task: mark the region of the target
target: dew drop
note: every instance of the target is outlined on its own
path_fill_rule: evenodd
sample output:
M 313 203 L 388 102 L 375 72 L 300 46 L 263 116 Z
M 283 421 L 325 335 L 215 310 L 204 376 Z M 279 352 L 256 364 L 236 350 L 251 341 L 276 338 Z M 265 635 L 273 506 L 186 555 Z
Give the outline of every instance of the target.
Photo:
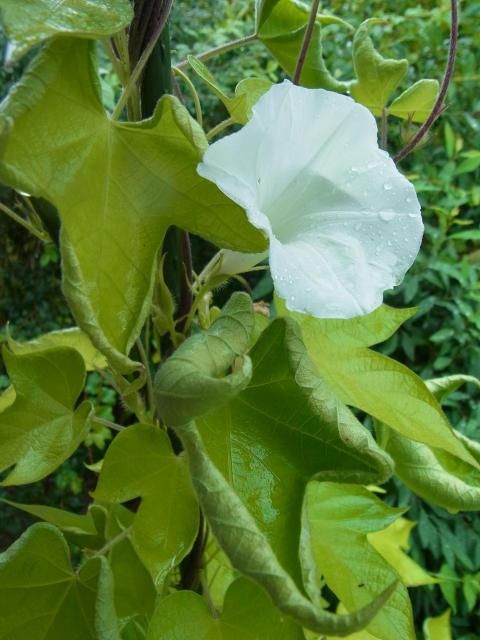
M 417 214 L 415 213 L 410 213 L 407 215 L 411 218 L 416 218 L 417 216 Z
M 411 197 L 407 197 L 406 200 L 407 203 L 411 203 L 412 202 L 412 198 Z
M 388 183 L 383 184 L 384 190 L 388 191 L 392 189 L 392 185 Z
M 384 221 L 390 221 L 395 217 L 395 213 L 390 211 L 381 211 L 379 214 L 380 218 Z
M 392 246 L 392 242 L 391 241 L 387 241 L 387 244 L 390 248 Z
M 374 162 L 370 162 L 367 164 L 367 168 L 370 169 L 374 168 L 376 165 L 376 163 Z

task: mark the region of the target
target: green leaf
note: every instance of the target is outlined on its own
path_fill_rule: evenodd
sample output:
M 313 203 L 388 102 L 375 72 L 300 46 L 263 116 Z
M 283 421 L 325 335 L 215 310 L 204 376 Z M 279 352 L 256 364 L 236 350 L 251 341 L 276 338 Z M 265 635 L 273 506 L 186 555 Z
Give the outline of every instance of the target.
M 311 478 L 363 483 L 385 482 L 393 471 L 389 458 L 383 455 L 370 434 L 335 396 L 315 370 L 307 355 L 295 323 L 290 320 L 276 319 L 263 333 L 250 354 L 253 364 L 253 375 L 249 386 L 227 405 L 198 419 L 197 423 L 211 458 L 254 516 L 259 527 L 266 535 L 280 562 L 300 586 L 301 574 L 298 556 L 303 495 L 307 481 Z
M 441 449 L 423 444 L 395 433 L 383 425 L 378 425 L 378 432 L 381 444 L 395 460 L 395 472 L 412 491 L 423 498 L 452 512 L 465 511 L 476 511 L 480 509 L 480 472 L 477 467 L 469 464 L 459 457 Z M 443 400 L 464 383 L 473 383 L 480 387 L 480 381 L 471 376 L 453 375 L 428 381 L 428 387 L 438 400 Z M 480 463 L 480 444 L 454 431 L 458 440 L 476 461 Z
M 75 409 L 76 401 L 83 388 L 85 379 L 85 366 L 82 358 L 76 350 L 64 346 L 20 355 L 16 355 L 6 348 L 2 349 L 4 362 L 16 393 L 14 402 L 0 413 L 0 472 L 15 466 L 1 483 L 4 486 L 34 482 L 48 475 L 73 453 L 88 433 L 91 405 L 86 401 Z
M 160 100 L 151 119 L 138 123 L 116 122 L 110 119 L 102 105 L 94 64 L 94 47 L 87 41 L 63 38 L 55 40 L 44 49 L 2 106 L 2 117 L 14 122 L 0 171 L 2 181 L 17 189 L 48 200 L 58 209 L 62 223 L 61 243 L 64 273 L 64 291 L 78 324 L 118 370 L 124 372 L 139 366 L 126 357 L 140 331 L 150 307 L 155 259 L 168 225 L 175 224 L 222 246 L 243 251 L 261 252 L 267 245 L 263 235 L 248 222 L 244 211 L 223 195 L 215 185 L 197 175 L 196 168 L 207 145 L 205 134 L 175 98 L 167 96 Z
M 306 30 L 309 17 L 309 11 L 308 7 L 294 0 L 266 0 L 257 4 L 257 35 L 288 74 L 293 75 Z M 317 16 L 301 77 L 301 85 L 308 87 L 315 88 L 319 87 L 336 91 L 346 91 L 348 84 L 337 80 L 331 75 L 326 66 L 322 55 L 321 26 L 323 16 Z M 330 16 L 330 20 L 345 25 L 343 21 Z
M 400 60 L 384 58 L 375 48 L 369 34 L 371 25 L 383 22 L 375 18 L 371 18 L 364 21 L 356 31 L 353 42 L 353 61 L 357 79 L 350 84 L 350 93 L 355 100 L 369 108 L 374 115 L 380 116 L 384 107 L 388 104 L 389 99 L 408 70 L 408 62 L 405 58 Z
M 397 586 L 395 582 L 386 588 L 364 607 L 351 614 L 339 616 L 322 610 L 305 597 L 279 562 L 266 537 L 258 527 L 253 517 L 242 501 L 210 459 L 194 422 L 176 427 L 176 431 L 188 456 L 190 472 L 200 505 L 213 535 L 235 568 L 264 587 L 274 603 L 284 614 L 291 617 L 304 627 L 319 633 L 334 633 L 341 635 L 346 635 L 367 625 L 390 597 Z
M 393 101 L 388 108 L 388 114 L 392 115 L 415 122 L 422 123 L 426 120 L 432 110 L 439 93 L 439 84 L 437 80 L 433 79 L 423 79 L 416 82 Z
M 300 325 L 307 350 L 319 372 L 343 402 L 358 408 L 407 437 L 444 450 L 479 469 L 480 465 L 454 433 L 438 402 L 422 380 L 405 366 L 366 347 L 386 339 L 402 321 L 402 313 L 384 306 L 368 315 L 341 321 L 331 320 L 321 320 L 302 314 L 288 311 L 283 301 L 278 299 L 276 303 L 279 314 L 294 317 Z M 385 329 L 377 330 L 376 315 L 385 321 Z M 350 326 L 347 337 L 337 331 L 339 326 Z M 358 344 L 350 337 L 355 334 L 358 327 Z M 404 310 L 403 321 L 407 318 L 411 310 Z
M 476 241 L 480 240 L 480 230 L 468 230 L 455 233 L 448 236 L 448 240 L 462 240 L 466 241 L 469 240 Z
M 452 640 L 450 624 L 450 611 L 448 608 L 444 613 L 436 617 L 426 619 L 424 625 L 423 632 L 424 630 L 425 640 Z
M 251 361 L 245 354 L 250 345 L 255 322 L 252 302 L 249 296 L 243 293 L 235 293 L 224 307 L 222 312 L 208 330 L 192 336 L 182 344 L 170 358 L 159 368 L 155 380 L 155 397 L 160 417 L 170 426 L 185 424 L 192 418 L 203 414 L 229 400 L 247 385 L 251 376 Z
M 463 593 L 467 607 L 468 612 L 472 612 L 474 610 L 478 597 L 480 593 L 480 574 L 476 575 L 468 574 L 463 577 L 463 583 L 462 587 Z
M 474 171 L 480 166 L 480 152 L 474 150 L 470 152 L 466 152 L 462 154 L 464 158 L 457 167 L 455 171 L 455 175 L 460 175 Z
M 237 85 L 235 89 L 235 96 L 231 97 L 224 93 L 217 83 L 215 79 L 208 69 L 199 59 L 192 55 L 187 57 L 190 66 L 194 71 L 210 88 L 222 102 L 234 121 L 240 124 L 245 124 L 251 116 L 252 107 L 265 92 L 272 86 L 271 82 L 265 79 L 255 78 L 249 78 L 241 80 Z
M 411 587 L 438 583 L 438 580 L 429 575 L 426 571 L 411 558 L 407 554 L 409 547 L 409 538 L 411 530 L 415 527 L 415 523 L 405 518 L 399 518 L 382 530 L 367 535 L 368 541 L 383 558 L 396 570 L 405 586 Z
M 106 559 L 97 557 L 88 561 L 75 572 L 71 568 L 68 547 L 62 535 L 52 526 L 45 524 L 36 524 L 29 528 L 7 551 L 0 555 L 0 640 L 30 640 L 37 638 L 48 640 L 120 640 L 113 603 L 111 574 Z
M 27 504 L 23 504 L 4 499 L 1 501 L 12 506 L 46 522 L 60 529 L 65 535 L 68 540 L 82 547 L 97 548 L 102 544 L 102 538 L 98 531 L 93 517 L 90 510 L 85 514 L 77 514 L 65 510 L 43 505 Z
M 446 564 L 443 564 L 439 573 L 441 578 L 440 587 L 442 594 L 455 614 L 457 610 L 456 599 L 457 590 L 461 581 L 460 577 L 456 574 L 454 570 Z
M 381 592 L 399 576 L 369 542 L 367 535 L 385 528 L 398 518 L 403 509 L 393 509 L 385 504 L 365 488 L 327 482 L 310 482 L 307 488 L 304 505 L 303 524 L 307 530 L 311 551 L 319 570 L 329 587 L 349 611 L 363 606 Z M 402 583 L 398 583 L 395 592 L 366 629 L 380 640 L 415 640 L 415 635 L 412 612 L 407 590 Z
M 300 628 L 287 618 L 281 615 L 264 591 L 254 583 L 242 577 L 233 583 L 227 592 L 221 617 L 213 615 L 205 599 L 190 591 L 177 592 L 161 600 L 156 609 L 149 628 L 146 640 L 214 640 L 251 640 L 255 639 L 268 640 L 303 640 L 304 636 Z
M 134 513 L 120 505 L 115 505 L 109 509 L 105 530 L 106 541 L 113 545 L 108 553 L 108 559 L 114 580 L 114 602 L 117 613 L 123 627 L 130 625 L 144 630 L 143 639 L 148 626 L 148 622 L 152 616 L 157 595 L 152 578 L 139 557 L 129 536 L 118 539 L 126 528 L 131 527 L 135 518 Z
M 131 6 L 128 0 L 60 0 L 30 0 L 20 3 L 16 0 L 0 0 L 0 10 L 3 24 L 9 39 L 8 62 L 15 62 L 33 47 L 39 44 L 48 38 L 58 35 L 69 35 L 90 38 L 98 38 L 110 35 L 121 30 L 128 25 L 133 15 Z
M 53 347 L 69 347 L 74 349 L 80 353 L 84 360 L 86 370 L 89 371 L 106 368 L 108 364 L 105 357 L 100 353 L 92 343 L 88 335 L 77 327 L 67 329 L 54 331 L 25 342 L 18 342 L 9 337 L 8 344 L 11 351 L 16 354 L 32 353 Z
M 150 572 L 156 585 L 160 586 L 168 573 L 189 553 L 197 532 L 199 519 L 198 509 L 184 458 L 174 455 L 167 434 L 159 428 L 149 425 L 136 425 L 121 432 L 113 441 L 107 451 L 94 495 L 95 500 L 103 503 L 118 504 L 140 497 L 142 501 L 132 525 L 131 540 L 136 551 Z
M 16 395 L 13 386 L 9 386 L 0 396 L 0 413 L 9 407 L 15 400 Z

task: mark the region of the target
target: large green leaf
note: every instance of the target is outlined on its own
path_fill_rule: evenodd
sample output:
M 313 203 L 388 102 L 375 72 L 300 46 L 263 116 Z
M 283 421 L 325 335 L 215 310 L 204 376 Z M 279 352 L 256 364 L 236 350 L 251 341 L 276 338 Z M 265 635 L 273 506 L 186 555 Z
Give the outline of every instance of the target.
M 9 60 L 13 62 L 17 60 L 30 49 L 49 37 L 65 34 L 89 38 L 96 38 L 112 34 L 127 26 L 133 16 L 131 4 L 128 0 L 59 0 L 0 0 L 0 10 L 3 24 L 10 41 L 9 46 Z
M 222 90 L 209 70 L 201 61 L 190 54 L 188 61 L 191 67 L 195 72 L 210 88 L 222 102 L 234 121 L 240 124 L 245 124 L 251 116 L 252 107 L 258 100 L 273 84 L 268 80 L 259 78 L 246 78 L 240 81 L 236 87 L 234 96 L 229 96 Z
M 87 401 L 75 409 L 75 404 L 83 388 L 85 377 L 84 361 L 76 350 L 64 346 L 40 351 L 17 355 L 4 347 L 3 358 L 15 392 L 15 400 L 0 413 L 0 470 L 4 471 L 16 465 L 1 483 L 5 486 L 37 481 L 53 471 L 72 454 L 88 433 L 91 407 Z
M 235 293 L 224 307 L 220 315 L 207 330 L 193 335 L 181 345 L 173 355 L 160 367 L 155 379 L 155 397 L 159 414 L 168 426 L 181 425 L 227 401 L 248 385 L 251 375 L 251 361 L 245 354 L 250 346 L 255 322 L 252 302 L 249 296 L 243 293 Z
M 113 602 L 112 580 L 107 561 L 99 557 L 89 560 L 76 571 L 72 570 L 67 544 L 58 530 L 48 524 L 36 524 L 29 529 L 5 552 L 0 557 L 0 640 L 33 640 L 39 638 L 45 640 L 120 640 Z
M 306 30 L 309 16 L 309 10 L 307 6 L 294 0 L 268 0 L 257 3 L 257 36 L 264 43 L 288 74 L 293 75 Z M 347 83 L 339 82 L 331 75 L 326 66 L 322 55 L 321 22 L 335 22 L 345 25 L 343 21 L 332 16 L 318 16 L 313 31 L 312 37 L 301 76 L 301 84 L 306 87 L 321 88 L 339 91 L 346 91 Z
M 355 71 L 357 79 L 350 84 L 350 92 L 353 98 L 370 109 L 374 115 L 378 116 L 382 114 L 382 110 L 387 104 L 392 94 L 408 70 L 408 61 L 404 59 L 398 60 L 384 58 L 375 48 L 369 34 L 371 25 L 379 22 L 379 19 L 368 19 L 362 23 L 356 32 L 353 42 L 353 58 Z
M 410 119 L 414 122 L 423 123 L 427 118 L 431 112 L 438 95 L 439 89 L 439 84 L 437 80 L 431 79 L 422 79 L 415 83 L 394 100 L 388 108 L 388 113 L 404 119 Z
M 254 583 L 241 577 L 232 584 L 227 592 L 221 617 L 214 616 L 205 599 L 195 593 L 189 591 L 177 592 L 161 600 L 156 609 L 150 625 L 146 640 L 220 640 L 303 640 L 304 636 L 300 628 L 282 615 L 272 604 L 266 593 Z
M 169 571 L 177 565 L 191 549 L 198 529 L 199 511 L 184 458 L 174 455 L 167 434 L 159 428 L 149 425 L 137 425 L 128 428 L 117 436 L 110 446 L 105 457 L 94 497 L 98 502 L 117 504 L 141 497 L 142 501 L 132 525 L 131 538 L 134 548 L 150 572 L 156 585 L 161 585 Z
M 13 124 L 0 171 L 1 180 L 15 188 L 49 200 L 57 207 L 62 221 L 61 238 L 65 294 L 79 325 L 119 370 L 126 371 L 135 366 L 126 356 L 139 333 L 149 308 L 155 258 L 168 225 L 175 224 L 220 245 L 239 250 L 256 252 L 265 249 L 265 240 L 260 232 L 249 224 L 243 211 L 220 192 L 216 186 L 195 172 L 207 144 L 204 133 L 174 97 L 168 95 L 160 101 L 152 118 L 140 123 L 113 122 L 103 109 L 94 66 L 94 48 L 88 41 L 64 38 L 54 40 L 40 54 L 21 82 L 11 93 L 1 110 L 2 119 L 12 119 Z
M 396 572 L 368 542 L 367 534 L 383 529 L 392 523 L 403 509 L 394 509 L 386 505 L 365 488 L 327 482 L 310 482 L 307 488 L 304 506 L 304 526 L 308 531 L 308 543 L 319 570 L 329 587 L 349 610 L 355 609 L 370 601 L 397 577 Z M 392 596 L 369 625 L 366 630 L 381 640 L 415 640 L 415 635 L 411 607 L 407 589 L 400 582 Z
M 235 568 L 264 587 L 274 603 L 283 613 L 297 621 L 301 626 L 321 634 L 329 633 L 345 636 L 366 626 L 374 617 L 396 589 L 396 580 L 363 607 L 350 614 L 339 616 L 326 611 L 306 597 L 280 563 L 266 536 L 259 528 L 255 520 L 238 495 L 211 461 L 194 421 L 175 428 L 187 454 L 192 480 L 202 509 L 214 537 Z
M 411 309 L 403 312 L 384 306 L 366 316 L 344 320 L 322 320 L 303 314 L 288 311 L 281 300 L 276 300 L 279 313 L 294 317 L 300 325 L 307 350 L 315 365 L 326 381 L 345 403 L 356 407 L 376 418 L 404 436 L 444 450 L 479 469 L 480 465 L 453 431 L 437 400 L 422 380 L 405 366 L 367 347 L 382 341 L 389 337 L 401 323 L 411 315 Z M 379 329 L 379 318 L 384 324 Z
M 462 511 L 476 511 L 480 509 L 480 470 L 457 456 L 438 448 L 429 446 L 402 436 L 383 425 L 378 425 L 377 430 L 381 444 L 395 460 L 395 472 L 412 491 L 425 499 L 453 512 Z M 480 385 L 480 381 L 472 376 L 453 375 L 426 382 L 432 393 L 441 401 L 463 384 L 468 383 Z M 480 444 L 457 432 L 457 437 L 474 459 L 480 464 Z
M 211 458 L 251 511 L 284 567 L 301 583 L 298 549 L 300 538 L 301 508 L 305 486 L 311 477 L 348 482 L 383 482 L 390 476 L 392 469 L 389 459 L 383 456 L 370 434 L 335 396 L 313 368 L 293 322 L 279 318 L 266 329 L 250 354 L 253 362 L 253 376 L 250 385 L 226 406 L 201 418 L 197 422 Z

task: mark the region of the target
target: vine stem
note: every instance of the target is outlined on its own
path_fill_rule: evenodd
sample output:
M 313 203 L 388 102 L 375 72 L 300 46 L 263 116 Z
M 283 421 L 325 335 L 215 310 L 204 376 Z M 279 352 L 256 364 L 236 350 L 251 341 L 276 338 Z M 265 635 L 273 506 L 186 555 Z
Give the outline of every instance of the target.
M 23 218 L 16 213 L 4 204 L 0 202 L 0 210 L 13 220 L 19 224 L 31 233 L 36 237 L 43 242 L 47 242 L 50 238 L 48 234 L 41 231 L 37 229 L 33 225 Z
M 229 117 L 221 122 L 215 126 L 206 134 L 207 140 L 210 140 L 217 135 L 222 131 L 232 125 L 235 124 L 235 120 L 233 118 Z
M 298 57 L 293 77 L 293 83 L 297 85 L 299 84 L 302 72 L 312 37 L 318 11 L 320 0 L 313 0 L 309 18 L 301 48 Z
M 92 422 L 105 426 L 114 430 L 120 432 L 126 429 L 126 427 L 119 425 L 118 424 L 103 418 L 96 416 L 92 417 Z
M 167 0 L 163 13 L 153 35 L 142 53 L 127 82 L 116 106 L 111 116 L 112 120 L 117 120 L 120 116 L 128 100 L 130 95 L 135 88 L 159 38 L 168 20 L 174 0 Z
M 230 51 L 257 40 L 257 36 L 255 33 L 238 39 L 230 41 L 224 44 L 201 53 L 195 56 L 198 59 L 203 62 L 207 61 L 211 58 L 226 52 Z M 184 60 L 175 65 L 176 69 L 185 69 L 188 65 L 188 60 Z
M 458 4 L 457 0 L 451 0 L 451 24 L 449 50 L 446 68 L 439 94 L 430 114 L 426 120 L 411 139 L 393 158 L 396 163 L 401 161 L 412 152 L 415 147 L 419 144 L 437 119 L 445 109 L 444 100 L 453 74 L 455 63 L 456 53 L 458 42 L 459 21 L 458 16 Z
M 133 526 L 129 526 L 114 537 L 110 541 L 106 543 L 103 547 L 93 554 L 94 557 L 103 555 L 109 551 L 118 543 L 130 535 L 133 529 Z
M 196 117 L 197 121 L 202 128 L 203 126 L 203 118 L 201 104 L 199 96 L 192 81 L 190 79 L 187 74 L 177 67 L 173 66 L 172 69 L 173 73 L 179 76 L 184 81 L 191 93 L 194 102 Z M 183 99 L 180 100 L 183 102 Z
M 154 393 L 153 382 L 147 354 L 141 339 L 139 337 L 136 341 L 137 348 L 139 352 L 140 357 L 146 372 L 147 390 L 149 405 L 151 411 L 153 411 L 155 406 L 154 397 Z

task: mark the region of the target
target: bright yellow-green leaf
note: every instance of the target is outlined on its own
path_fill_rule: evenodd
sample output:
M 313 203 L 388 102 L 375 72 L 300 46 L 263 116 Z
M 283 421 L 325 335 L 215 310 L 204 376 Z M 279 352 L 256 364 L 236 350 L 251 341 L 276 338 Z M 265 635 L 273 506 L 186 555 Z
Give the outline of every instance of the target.
M 267 0 L 257 4 L 257 36 L 264 43 L 288 74 L 293 75 L 304 37 L 309 17 L 309 10 L 308 6 L 294 0 Z M 322 55 L 321 25 L 325 17 L 329 23 L 334 22 L 346 25 L 346 23 L 332 16 L 323 16 L 319 15 L 315 24 L 312 37 L 301 76 L 301 85 L 308 87 L 317 87 L 338 91 L 346 91 L 347 83 L 336 80 L 327 69 Z
M 367 347 L 382 341 L 389 337 L 401 323 L 411 315 L 411 310 L 406 310 L 402 313 L 389 307 L 383 306 L 368 315 L 341 321 L 316 319 L 305 314 L 288 311 L 281 300 L 277 300 L 277 307 L 280 314 L 294 317 L 300 325 L 307 350 L 317 369 L 343 402 L 358 408 L 384 423 L 402 435 L 441 449 L 480 469 L 480 465 L 453 431 L 437 400 L 422 380 L 405 366 Z M 385 324 L 380 329 L 376 316 Z
M 94 498 L 101 503 L 119 504 L 141 496 L 142 500 L 133 522 L 131 537 L 134 548 L 150 572 L 155 583 L 161 585 L 166 576 L 190 551 L 198 529 L 199 511 L 191 484 L 185 459 L 173 454 L 167 434 L 158 427 L 150 425 L 137 425 L 126 429 L 115 438 L 106 452 Z
M 368 541 L 385 560 L 396 570 L 405 586 L 412 587 L 430 584 L 437 584 L 438 580 L 429 575 L 426 571 L 411 558 L 407 554 L 409 547 L 409 538 L 411 531 L 416 525 L 412 522 L 405 518 L 399 518 L 383 530 L 368 534 Z
M 416 82 L 393 101 L 388 108 L 388 113 L 403 119 L 408 119 L 414 122 L 423 123 L 429 115 L 437 98 L 439 90 L 439 84 L 437 80 L 431 79 L 423 79 Z
M 18 342 L 10 338 L 8 342 L 11 351 L 16 354 L 31 353 L 53 347 L 69 347 L 74 349 L 80 353 L 84 360 L 86 370 L 90 371 L 107 367 L 107 360 L 92 343 L 87 334 L 76 327 L 63 330 L 54 331 L 40 336 L 27 342 Z
M 370 434 L 335 396 L 317 373 L 309 360 L 295 324 L 290 320 L 276 319 L 262 334 L 250 354 L 253 365 L 253 375 L 249 386 L 223 407 L 198 419 L 197 423 L 211 458 L 246 504 L 269 541 L 281 563 L 301 585 L 301 575 L 298 557 L 301 521 L 301 507 L 306 483 L 312 476 L 321 479 L 364 483 L 383 482 L 390 476 L 392 469 L 388 458 L 383 457 Z
M 222 246 L 245 251 L 262 251 L 266 244 L 262 234 L 248 223 L 245 212 L 223 195 L 214 184 L 200 177 L 195 170 L 207 145 L 204 133 L 175 98 L 166 95 L 159 103 L 151 119 L 138 123 L 113 122 L 103 108 L 94 66 L 94 47 L 87 40 L 56 38 L 42 50 L 33 65 L 2 106 L 1 119 L 11 119 L 13 124 L 0 171 L 2 181 L 18 189 L 49 200 L 57 207 L 62 223 L 61 243 L 65 294 L 80 327 L 119 370 L 126 371 L 137 366 L 126 357 L 139 333 L 149 310 L 155 257 L 169 225 L 175 224 Z
M 254 78 L 247 78 L 240 81 L 236 87 L 234 96 L 230 97 L 220 88 L 215 79 L 206 66 L 198 59 L 193 56 L 188 56 L 188 62 L 197 75 L 206 83 L 222 102 L 234 121 L 240 124 L 245 124 L 251 116 L 251 111 L 253 106 L 264 93 L 271 87 L 272 83 L 266 79 Z
M 41 523 L 30 527 L 7 551 L 0 555 L 0 640 L 32 640 L 36 638 L 47 640 L 120 640 L 113 602 L 113 591 L 112 578 L 106 558 L 97 557 L 89 560 L 75 572 L 71 566 L 68 546 L 59 531 L 50 525 Z
M 368 541 L 368 535 L 385 528 L 395 520 L 403 510 L 391 508 L 363 487 L 327 482 L 310 482 L 307 488 L 304 505 L 303 524 L 308 533 L 310 551 L 327 584 L 350 612 L 368 603 L 398 577 L 395 569 L 390 566 Z M 407 589 L 399 582 L 394 593 L 365 629 L 381 640 L 415 640 L 415 634 L 411 607 Z
M 75 409 L 75 405 L 85 381 L 85 366 L 82 358 L 76 350 L 64 346 L 50 349 L 17 355 L 4 347 L 3 358 L 15 392 L 15 400 L 0 413 L 0 471 L 11 470 L 2 482 L 4 486 L 34 482 L 44 477 L 53 471 L 72 454 L 88 433 L 91 405 L 86 401 Z
M 12 62 L 16 61 L 30 49 L 50 37 L 65 34 L 89 38 L 97 38 L 115 33 L 128 25 L 133 15 L 131 4 L 128 0 L 24 0 L 0 0 L 0 10 L 3 24 L 9 39 L 8 59 Z
M 275 608 L 265 592 L 254 583 L 241 577 L 232 584 L 227 592 L 222 616 L 213 616 L 205 599 L 190 591 L 177 592 L 161 600 L 156 609 L 150 625 L 146 640 L 200 640 L 304 640 L 301 628 L 284 616 Z
M 244 575 L 256 581 L 264 588 L 280 611 L 304 627 L 322 634 L 330 634 L 347 635 L 368 625 L 391 596 L 397 585 L 395 581 L 382 590 L 364 606 L 347 615 L 336 615 L 326 611 L 308 599 L 297 586 L 278 560 L 265 535 L 259 528 L 252 515 L 241 499 L 213 463 L 205 449 L 204 444 L 195 424 L 193 420 L 187 424 L 174 427 L 187 455 L 193 484 L 203 513 L 211 531 L 219 545 L 236 569 Z
M 369 34 L 371 25 L 382 21 L 374 18 L 365 20 L 357 30 L 353 42 L 353 61 L 357 79 L 350 84 L 350 93 L 355 100 L 369 108 L 375 116 L 381 115 L 383 109 L 388 103 L 391 96 L 406 73 L 408 68 L 408 62 L 405 58 L 400 60 L 384 58 L 375 48 Z
M 424 624 L 424 632 L 426 640 L 452 640 L 452 637 L 450 625 L 450 609 L 447 609 L 444 613 L 436 617 L 427 619 Z
M 480 461 L 480 444 L 457 432 L 456 437 L 477 464 L 470 464 L 457 454 L 410 439 L 392 431 L 384 425 L 379 425 L 377 430 L 381 444 L 394 459 L 396 473 L 411 490 L 425 499 L 453 512 L 462 511 L 476 511 L 480 509 L 480 472 L 478 468 Z M 480 381 L 472 376 L 453 375 L 428 381 L 427 386 L 436 398 L 441 401 L 463 384 L 468 383 L 480 386 Z

